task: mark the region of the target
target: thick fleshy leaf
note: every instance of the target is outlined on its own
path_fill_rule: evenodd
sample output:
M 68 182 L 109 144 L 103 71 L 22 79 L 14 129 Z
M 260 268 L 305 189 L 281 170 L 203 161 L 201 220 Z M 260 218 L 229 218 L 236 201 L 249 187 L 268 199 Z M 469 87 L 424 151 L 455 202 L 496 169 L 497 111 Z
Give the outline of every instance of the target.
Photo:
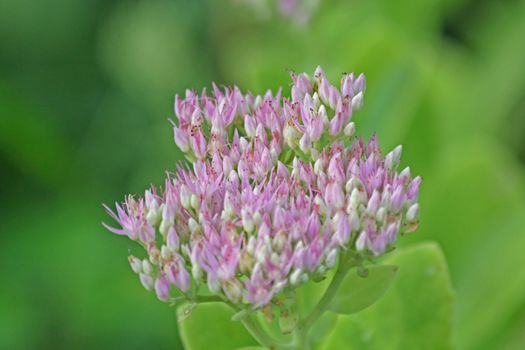
M 383 261 L 400 267 L 392 286 L 381 300 L 367 309 L 360 313 L 346 316 L 339 316 L 337 323 L 333 330 L 325 339 L 322 349 L 380 349 L 384 350 L 393 349 L 451 349 L 451 343 L 452 303 L 453 295 L 446 263 L 440 248 L 435 243 L 424 243 L 396 252 Z
M 179 332 L 185 349 L 190 350 L 206 350 L 210 349 L 223 350 L 229 350 L 239 348 L 250 348 L 250 346 L 257 346 L 257 342 L 253 338 L 246 330 L 241 323 L 231 320 L 234 312 L 222 303 L 207 303 L 205 304 L 200 304 L 192 310 L 190 315 L 182 315 L 186 309 L 183 306 L 178 309 L 179 317 Z
M 328 308 L 329 310 L 339 314 L 344 314 L 349 315 L 360 311 L 370 306 L 380 299 L 385 293 L 393 282 L 397 270 L 397 266 L 387 265 L 368 266 L 368 273 L 366 277 L 361 277 L 354 268 L 348 273 L 334 298 Z

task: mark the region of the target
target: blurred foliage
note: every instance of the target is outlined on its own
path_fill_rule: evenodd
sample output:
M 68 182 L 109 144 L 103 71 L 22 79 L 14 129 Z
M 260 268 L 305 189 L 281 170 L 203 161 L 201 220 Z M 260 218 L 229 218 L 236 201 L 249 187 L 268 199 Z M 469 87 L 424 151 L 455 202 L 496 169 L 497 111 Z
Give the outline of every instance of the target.
M 525 342 L 525 231 L 525 0 L 351 0 L 324 0 L 306 27 L 276 16 L 263 21 L 248 5 L 232 0 L 110 0 L 52 0 L 44 2 L 25 0 L 5 0 L 0 5 L 0 271 L 4 280 L 0 289 L 0 349 L 144 349 L 181 349 L 174 310 L 157 301 L 152 293 L 146 293 L 128 267 L 125 255 L 134 245 L 104 231 L 99 223 L 106 219 L 100 203 L 110 203 L 128 193 L 139 193 L 151 182 L 161 184 L 165 169 L 172 169 L 181 158 L 174 145 L 168 118 L 172 118 L 173 95 L 187 87 L 201 89 L 213 80 L 257 92 L 289 85 L 288 69 L 312 72 L 319 63 L 334 80 L 344 71 L 365 71 L 368 80 L 365 107 L 356 117 L 357 131 L 367 137 L 376 130 L 385 150 L 404 144 L 403 162 L 424 178 L 421 196 L 422 218 L 419 232 L 399 240 L 402 247 L 424 240 L 436 240 L 445 252 L 456 293 L 454 344 L 461 349 L 523 349 Z

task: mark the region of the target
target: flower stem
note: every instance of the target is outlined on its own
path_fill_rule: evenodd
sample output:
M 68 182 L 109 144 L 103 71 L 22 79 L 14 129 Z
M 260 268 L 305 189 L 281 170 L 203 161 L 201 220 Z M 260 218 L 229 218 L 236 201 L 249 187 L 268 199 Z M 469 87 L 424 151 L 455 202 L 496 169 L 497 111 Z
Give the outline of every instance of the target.
M 343 255 L 340 262 L 340 263 L 328 287 L 315 307 L 310 313 L 310 314 L 301 321 L 298 327 L 298 335 L 302 334 L 301 338 L 306 338 L 309 329 L 327 309 L 330 303 L 337 292 L 347 273 L 352 267 L 358 266 L 360 262 L 354 259 L 346 259 Z
M 284 349 L 284 347 L 273 339 L 261 328 L 257 322 L 253 320 L 250 316 L 249 316 L 241 320 L 242 323 L 248 331 L 255 339 L 261 345 L 269 349 Z
M 289 344 L 284 344 L 276 340 L 262 328 L 257 320 L 254 320 L 253 315 L 248 315 L 241 319 L 241 322 L 247 330 L 261 346 L 273 350 L 278 350 L 293 349 L 294 347 Z M 231 308 L 237 312 L 242 310 L 240 308 L 232 304 L 228 303 Z

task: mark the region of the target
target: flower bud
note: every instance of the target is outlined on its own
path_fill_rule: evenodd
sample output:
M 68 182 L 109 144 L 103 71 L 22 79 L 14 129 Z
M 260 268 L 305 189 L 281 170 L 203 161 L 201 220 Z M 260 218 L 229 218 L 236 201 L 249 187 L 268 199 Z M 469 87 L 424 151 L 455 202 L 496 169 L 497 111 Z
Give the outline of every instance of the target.
M 395 169 L 398 165 L 401 157 L 402 150 L 402 146 L 400 145 L 399 145 L 392 151 L 385 156 L 384 163 L 385 167 L 387 170 L 391 170 Z
M 174 226 L 172 226 L 169 230 L 167 234 L 166 239 L 167 247 L 172 250 L 178 250 L 179 248 L 180 241 Z
M 353 83 L 354 91 L 356 93 L 360 92 L 361 93 L 365 91 L 366 85 L 365 75 L 362 72 Z
M 408 210 L 406 216 L 407 221 L 410 223 L 416 222 L 418 218 L 419 214 L 419 206 L 416 202 L 416 204 L 411 205 Z
M 196 280 L 200 280 L 202 276 L 203 275 L 202 270 L 198 264 L 194 263 L 191 270 L 193 278 Z
M 314 92 L 313 96 L 312 97 L 312 101 L 313 107 L 314 109 L 318 109 L 321 103 L 320 100 L 319 96 L 317 92 Z
M 333 268 L 331 267 L 335 266 L 338 254 L 338 250 L 339 249 L 335 248 L 331 250 L 330 251 L 325 259 L 325 263 L 328 268 Z
M 180 189 L 180 200 L 181 204 L 185 209 L 189 209 L 190 207 L 190 203 L 191 193 L 187 186 L 182 185 Z
M 303 134 L 303 135 L 300 140 L 299 145 L 300 148 L 303 153 L 308 154 L 312 146 L 311 140 L 307 134 Z
M 197 222 L 193 217 L 190 217 L 188 221 L 188 226 L 191 233 L 192 234 L 194 235 L 195 234 L 200 230 L 200 226 Z
M 256 131 L 256 126 L 257 128 L 256 122 L 254 117 L 247 115 L 244 118 L 244 125 L 245 131 L 247 136 L 251 138 L 255 137 Z
M 336 209 L 340 209 L 343 205 L 344 203 L 344 199 L 343 192 L 340 186 L 335 182 L 334 182 L 327 184 L 325 197 L 328 205 Z
M 169 291 L 170 287 L 169 282 L 165 276 L 164 275 L 160 275 L 156 280 L 154 285 L 155 291 L 159 300 L 164 301 L 168 301 L 169 299 Z
M 169 259 L 170 258 L 172 253 L 169 248 L 165 245 L 164 244 L 161 248 L 161 258 L 165 260 Z
M 322 172 L 323 172 L 324 168 L 324 160 L 321 158 L 320 158 L 316 160 L 314 164 L 314 172 L 317 176 L 318 175 Z
M 190 199 L 190 204 L 193 209 L 198 210 L 200 206 L 198 199 L 198 198 L 195 194 L 191 194 Z
M 255 227 L 252 216 L 247 210 L 243 208 L 241 211 L 242 223 L 244 230 L 248 233 L 252 233 Z
M 301 269 L 297 269 L 293 271 L 290 276 L 290 283 L 293 285 L 298 285 L 301 281 L 302 270 Z
M 195 155 L 198 159 L 204 159 L 206 155 L 206 140 L 201 130 L 197 130 L 194 135 L 190 138 L 191 147 Z
M 232 171 L 233 167 L 233 163 L 231 158 L 229 156 L 225 156 L 223 157 L 222 166 L 223 174 L 228 174 Z
M 149 275 L 142 273 L 140 273 L 139 276 L 141 282 L 145 289 L 149 291 L 153 288 L 154 282 L 153 278 Z
M 297 145 L 298 139 L 300 135 L 298 130 L 293 126 L 287 123 L 284 128 L 283 130 L 283 134 L 284 140 L 289 147 L 293 149 L 295 149 Z
M 153 269 L 150 262 L 148 260 L 144 259 L 142 262 L 142 270 L 144 274 L 151 275 Z
M 255 263 L 255 260 L 251 254 L 247 252 L 243 253 L 241 253 L 241 256 L 239 260 L 239 271 L 244 274 L 250 274 L 252 270 Z
M 185 153 L 189 151 L 190 147 L 188 133 L 180 128 L 176 127 L 174 127 L 174 140 L 176 144 L 183 153 Z
M 351 231 L 350 226 L 347 215 L 342 211 L 338 211 L 334 217 L 334 222 L 333 220 L 334 228 L 334 237 L 335 242 L 341 246 L 343 246 L 347 244 L 349 240 Z
M 406 181 L 411 178 L 411 174 L 410 167 L 407 166 L 407 167 L 402 170 L 400 174 L 399 172 L 399 178 L 403 180 L 404 181 Z
M 386 218 L 386 211 L 385 207 L 381 207 L 377 210 L 376 215 L 376 220 L 380 222 L 384 222 Z
M 355 125 L 352 121 L 345 126 L 344 131 L 345 136 L 350 137 L 355 133 Z
M 363 196 L 359 189 L 358 188 L 354 188 L 351 193 L 349 198 L 347 210 L 347 213 L 351 213 L 352 211 L 356 211 L 359 205 L 363 203 Z
M 363 105 L 363 101 L 364 97 L 362 92 L 358 92 L 352 99 L 352 109 L 355 111 L 357 111 L 361 109 Z
M 138 274 L 142 272 L 142 261 L 134 256 L 129 255 L 128 260 L 133 271 L 134 272 Z
M 378 191 L 376 190 L 374 190 L 374 191 L 368 202 L 367 211 L 369 215 L 375 215 L 379 207 L 380 203 L 380 195 Z
M 231 280 L 229 280 L 224 283 L 223 288 L 225 294 L 228 299 L 234 303 L 238 303 L 241 301 L 242 295 L 242 289 L 239 281 L 235 279 Z
M 313 161 L 317 161 L 319 158 L 320 154 L 318 150 L 314 148 L 311 148 L 310 151 L 311 158 Z
M 362 231 L 355 243 L 357 251 L 363 251 L 365 247 L 367 239 L 367 236 L 365 231 Z
M 360 220 L 359 216 L 356 211 L 352 211 L 349 215 L 349 219 L 350 225 L 352 231 L 356 231 L 360 229 Z

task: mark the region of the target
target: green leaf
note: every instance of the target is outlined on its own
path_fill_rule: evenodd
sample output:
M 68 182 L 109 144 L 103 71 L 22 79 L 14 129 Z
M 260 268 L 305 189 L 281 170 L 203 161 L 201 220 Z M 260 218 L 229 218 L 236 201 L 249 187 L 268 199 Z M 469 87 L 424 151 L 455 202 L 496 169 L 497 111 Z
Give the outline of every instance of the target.
M 370 306 L 380 299 L 385 293 L 393 282 L 397 270 L 397 266 L 385 265 L 379 265 L 368 267 L 368 275 L 365 277 L 360 277 L 356 270 L 353 270 L 348 273 L 334 298 L 327 309 L 339 314 L 352 314 L 360 311 Z
M 180 315 L 180 313 L 184 313 L 185 307 L 178 308 L 179 318 L 179 332 L 185 349 L 190 350 L 206 350 L 210 349 L 219 350 L 229 350 L 239 348 L 250 348 L 250 346 L 257 346 L 257 343 L 240 322 L 231 321 L 234 312 L 222 303 L 207 303 L 197 305 L 192 311 L 190 315 Z
M 383 262 L 399 266 L 399 270 L 392 286 L 381 300 L 364 311 L 357 314 L 340 316 L 332 332 L 327 336 L 322 349 L 357 349 L 361 350 L 372 349 L 451 349 L 451 343 L 452 303 L 453 295 L 446 263 L 440 248 L 435 243 L 425 243 L 416 245 L 392 254 Z

